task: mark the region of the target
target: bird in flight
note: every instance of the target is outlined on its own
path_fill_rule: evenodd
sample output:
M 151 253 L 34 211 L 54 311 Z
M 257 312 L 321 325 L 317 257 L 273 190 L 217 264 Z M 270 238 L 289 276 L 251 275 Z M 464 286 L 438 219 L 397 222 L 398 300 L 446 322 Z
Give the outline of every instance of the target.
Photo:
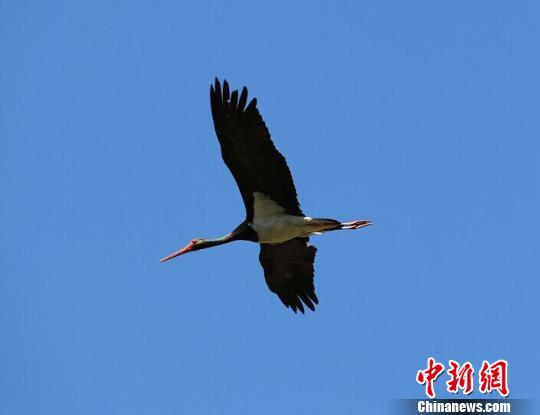
M 314 285 L 314 262 L 317 249 L 309 243 L 309 236 L 326 232 L 345 229 L 354 230 L 370 225 L 372 221 L 364 220 L 341 222 L 333 219 L 305 217 L 300 207 L 292 177 L 284 157 L 274 146 L 265 123 L 258 110 L 256 97 L 247 102 L 248 92 L 245 86 L 239 95 L 237 90 L 230 92 L 228 83 L 225 79 L 222 86 L 216 77 L 215 84 L 210 86 L 210 104 L 215 130 L 221 149 L 222 158 L 234 177 L 245 205 L 246 217 L 242 223 L 225 236 L 213 239 L 196 238 L 183 248 L 161 259 L 162 263 L 183 254 L 240 240 L 252 241 L 260 244 L 259 260 L 263 268 L 266 282 L 270 290 L 275 293 L 287 308 L 304 313 L 304 305 L 313 311 L 318 303 Z

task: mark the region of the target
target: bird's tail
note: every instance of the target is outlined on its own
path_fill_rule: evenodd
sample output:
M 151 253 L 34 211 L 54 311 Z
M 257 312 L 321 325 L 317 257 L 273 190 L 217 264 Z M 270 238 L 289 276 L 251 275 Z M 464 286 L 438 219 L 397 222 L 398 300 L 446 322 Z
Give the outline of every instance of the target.
M 319 218 L 316 220 L 326 222 L 331 226 L 321 231 L 326 232 L 345 229 L 352 230 L 359 229 L 370 225 L 373 223 L 369 220 L 361 220 L 346 222 L 340 222 L 336 220 L 330 219 L 323 219 Z
M 369 220 L 360 220 L 356 221 L 346 222 L 340 224 L 340 228 L 338 229 L 348 229 L 353 230 L 361 228 L 368 226 L 369 226 L 373 223 Z

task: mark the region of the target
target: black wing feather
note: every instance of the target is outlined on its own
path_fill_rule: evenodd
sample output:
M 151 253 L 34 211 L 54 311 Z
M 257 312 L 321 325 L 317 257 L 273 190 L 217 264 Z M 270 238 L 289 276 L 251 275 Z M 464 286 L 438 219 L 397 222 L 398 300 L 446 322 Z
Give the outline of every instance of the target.
M 246 87 L 243 87 L 238 105 L 238 110 L 239 112 L 243 112 L 246 104 L 247 102 L 247 94 L 248 92 Z
M 285 209 L 285 213 L 293 215 L 302 215 L 292 177 L 284 157 L 276 148 L 271 140 L 269 132 L 257 108 L 257 100 L 253 98 L 245 108 L 248 92 L 244 86 L 239 99 L 237 90 L 230 94 L 228 82 L 224 80 L 223 89 L 216 77 L 215 85 L 211 86 L 210 93 L 211 107 L 215 130 L 221 146 L 221 152 L 225 163 L 235 178 L 245 204 L 247 220 L 251 222 L 253 218 L 253 193 L 258 191 L 265 194 Z
M 286 307 L 291 309 L 296 313 L 298 309 L 304 314 L 304 305 L 313 311 L 318 303 L 318 299 L 315 293 L 314 280 L 314 262 L 317 249 L 313 246 L 308 245 L 308 238 L 296 238 L 280 244 L 260 244 L 260 252 L 259 259 L 264 271 L 265 280 L 270 290 L 275 293 Z

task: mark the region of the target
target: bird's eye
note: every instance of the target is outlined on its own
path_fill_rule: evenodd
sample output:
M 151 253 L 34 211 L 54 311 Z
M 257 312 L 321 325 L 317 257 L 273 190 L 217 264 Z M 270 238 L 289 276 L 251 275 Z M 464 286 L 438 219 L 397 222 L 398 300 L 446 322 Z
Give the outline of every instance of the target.
M 196 244 L 198 241 L 198 239 L 192 239 L 191 243 L 194 244 Z

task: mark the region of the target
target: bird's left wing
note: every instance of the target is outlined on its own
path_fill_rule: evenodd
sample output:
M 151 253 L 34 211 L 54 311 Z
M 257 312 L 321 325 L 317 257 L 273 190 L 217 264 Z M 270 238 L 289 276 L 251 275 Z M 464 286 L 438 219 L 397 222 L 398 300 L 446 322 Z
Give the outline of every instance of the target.
M 247 104 L 247 88 L 243 88 L 240 95 L 235 91 L 230 92 L 228 83 L 224 80 L 223 89 L 217 78 L 210 91 L 211 109 L 216 133 L 220 143 L 223 160 L 235 178 L 243 199 L 246 210 L 246 218 L 250 223 L 254 219 L 254 193 L 259 192 L 265 195 L 280 206 L 288 215 L 302 215 L 292 177 L 284 157 L 276 148 L 272 141 L 267 127 L 257 108 L 257 100 L 254 98 Z
M 296 238 L 280 244 L 260 244 L 260 252 L 259 259 L 264 271 L 265 279 L 270 290 L 276 294 L 287 308 L 291 307 L 295 314 L 298 309 L 304 314 L 304 304 L 313 311 L 318 303 L 314 285 L 314 262 L 317 249 L 313 246 L 308 245 L 308 238 Z

